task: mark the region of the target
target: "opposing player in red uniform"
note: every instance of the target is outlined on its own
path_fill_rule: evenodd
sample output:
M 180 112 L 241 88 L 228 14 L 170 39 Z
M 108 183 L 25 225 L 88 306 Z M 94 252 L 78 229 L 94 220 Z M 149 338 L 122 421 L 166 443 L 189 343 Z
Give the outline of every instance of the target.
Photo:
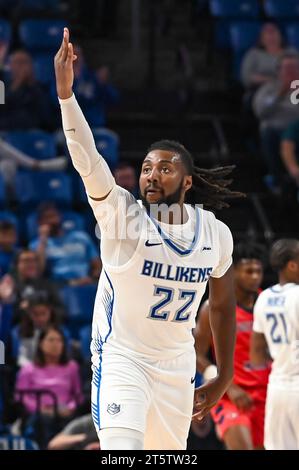
M 231 450 L 249 450 L 263 448 L 265 403 L 269 371 L 269 367 L 254 368 L 249 362 L 250 338 L 252 333 L 253 317 L 253 307 L 259 292 L 263 274 L 263 252 L 259 245 L 242 243 L 236 246 L 233 257 L 234 263 L 234 277 L 237 305 L 236 310 L 237 332 L 234 362 L 234 379 L 226 394 L 210 412 L 215 423 L 217 434 L 224 442 L 227 448 Z M 202 373 L 205 380 L 211 380 L 216 373 L 216 367 L 208 360 L 208 352 L 211 346 L 212 337 L 209 320 L 209 311 L 208 300 L 202 306 L 199 313 L 199 318 L 195 332 L 195 338 L 197 354 L 197 370 Z

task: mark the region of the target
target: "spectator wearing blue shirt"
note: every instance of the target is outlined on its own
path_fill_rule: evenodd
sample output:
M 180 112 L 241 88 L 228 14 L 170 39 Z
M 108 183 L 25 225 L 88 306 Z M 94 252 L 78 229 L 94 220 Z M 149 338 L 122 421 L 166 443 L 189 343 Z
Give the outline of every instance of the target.
M 18 50 L 11 54 L 9 61 L 9 79 L 5 80 L 5 106 L 0 107 L 0 130 L 30 129 L 37 128 L 51 128 L 52 124 L 51 119 L 51 112 L 49 112 L 49 102 L 42 88 L 36 79 L 31 55 L 24 50 Z
M 106 125 L 106 111 L 107 107 L 116 103 L 119 101 L 119 92 L 110 82 L 110 74 L 108 66 L 102 66 L 94 72 L 87 67 L 81 47 L 77 44 L 74 48 L 74 53 L 76 54 L 77 58 L 74 64 L 74 84 L 73 89 L 79 104 L 87 119 L 93 127 L 102 127 Z
M 83 231 L 74 230 L 70 231 L 64 231 L 62 225 L 62 219 L 59 211 L 53 204 L 43 203 L 39 209 L 38 215 L 39 231 L 39 237 L 30 243 L 30 248 L 36 251 L 39 255 L 41 264 L 47 267 L 50 277 L 56 281 L 73 285 L 81 285 L 95 282 L 99 276 L 101 267 L 101 263 L 96 249 L 89 235 Z

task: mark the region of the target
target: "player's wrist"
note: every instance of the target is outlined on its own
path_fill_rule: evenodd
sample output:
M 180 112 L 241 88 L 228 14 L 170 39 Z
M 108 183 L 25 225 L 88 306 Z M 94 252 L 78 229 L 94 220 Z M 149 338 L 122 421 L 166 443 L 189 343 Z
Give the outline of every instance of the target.
M 63 88 L 57 87 L 57 91 L 58 97 L 60 100 L 65 100 L 71 98 L 73 94 L 73 92 L 72 88 Z
M 204 382 L 206 382 L 213 379 L 217 377 L 218 373 L 217 368 L 217 366 L 213 364 L 209 364 L 205 369 L 203 373 Z

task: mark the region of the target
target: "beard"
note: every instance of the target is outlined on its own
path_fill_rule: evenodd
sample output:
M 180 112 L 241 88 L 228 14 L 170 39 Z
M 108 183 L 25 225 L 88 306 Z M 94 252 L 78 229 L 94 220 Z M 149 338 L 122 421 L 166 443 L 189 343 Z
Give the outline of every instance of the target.
M 162 188 L 162 196 L 158 200 L 153 203 L 149 203 L 146 198 L 147 191 L 145 189 L 145 196 L 140 195 L 143 204 L 149 216 L 159 221 L 168 224 L 173 224 L 175 220 L 182 220 L 182 208 L 179 203 L 181 199 L 182 194 L 183 182 L 183 177 L 177 189 L 172 193 L 167 196 L 165 196 Z
M 154 203 L 149 203 L 146 198 L 146 189 L 144 197 L 140 192 L 140 198 L 148 214 L 153 206 L 160 208 L 158 206 L 162 205 L 162 204 L 167 206 L 168 208 L 174 204 L 178 204 L 181 198 L 182 189 L 183 185 L 183 177 L 182 179 L 176 191 L 175 191 L 167 196 L 163 196 Z

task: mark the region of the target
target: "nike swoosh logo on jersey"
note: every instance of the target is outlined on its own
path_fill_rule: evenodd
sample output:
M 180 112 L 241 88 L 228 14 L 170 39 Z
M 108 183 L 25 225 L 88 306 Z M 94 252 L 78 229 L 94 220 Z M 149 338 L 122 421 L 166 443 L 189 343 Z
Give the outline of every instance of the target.
M 75 128 L 70 128 L 72 129 L 66 129 L 66 133 L 67 132 L 73 131 L 75 134 Z
M 191 383 L 192 385 L 195 381 L 195 377 L 193 378 L 191 378 Z
M 208 250 L 206 251 L 213 249 L 210 247 L 205 246 L 202 248 L 202 251 Z
M 160 243 L 151 243 L 148 239 L 145 243 L 145 246 L 148 247 L 160 245 L 162 245 L 161 241 Z

